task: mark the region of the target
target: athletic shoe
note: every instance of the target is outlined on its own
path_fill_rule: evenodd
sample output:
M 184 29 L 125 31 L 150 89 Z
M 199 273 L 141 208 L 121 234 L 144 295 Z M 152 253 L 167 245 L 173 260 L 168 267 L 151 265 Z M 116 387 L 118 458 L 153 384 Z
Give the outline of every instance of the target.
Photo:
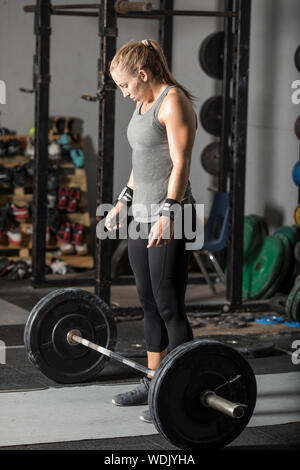
M 112 403 L 118 406 L 129 406 L 144 405 L 148 403 L 148 393 L 151 379 L 144 377 L 140 380 L 140 384 L 136 388 L 131 391 L 119 394 L 113 397 Z
M 72 224 L 68 221 L 63 224 L 60 227 L 56 234 L 56 237 L 58 241 L 65 243 L 71 243 L 72 237 Z
M 11 169 L 9 168 L 7 168 L 2 165 L 0 165 L 0 183 L 12 184 L 11 183 L 12 176 L 11 172 Z
M 73 163 L 76 168 L 80 168 L 84 167 L 84 155 L 81 149 L 77 148 L 73 149 L 70 150 L 70 158 L 72 159 Z
M 26 147 L 24 152 L 24 156 L 31 159 L 32 161 L 35 157 L 35 151 L 34 142 L 32 138 L 27 138 L 27 140 Z
M 24 166 L 16 165 L 18 166 L 13 167 L 12 170 L 12 181 L 14 186 L 25 187 L 26 175 Z
M 71 151 L 71 146 L 70 139 L 68 135 L 64 133 L 57 141 L 61 148 L 61 151 L 62 155 L 69 155 L 70 149 Z
M 53 209 L 55 209 L 56 205 L 56 194 L 51 193 L 47 193 L 47 196 L 48 208 Z
M 47 211 L 47 224 L 52 232 L 55 233 L 56 233 L 60 226 L 60 215 L 56 208 L 48 208 Z
M 16 131 L 12 131 L 4 127 L 3 127 L 1 128 L 0 129 L 0 136 L 16 135 Z
M 0 142 L 0 157 L 2 157 L 6 155 L 6 147 L 5 142 L 1 141 Z
M 9 243 L 13 245 L 20 246 L 22 242 L 22 235 L 21 230 L 17 227 L 12 227 L 7 231 L 7 235 Z
M 6 145 L 6 154 L 9 156 L 13 156 L 18 155 L 18 154 L 20 151 L 20 144 L 18 140 L 16 139 L 9 139 Z
M 54 170 L 49 168 L 47 179 L 47 190 L 50 192 L 56 192 L 56 191 L 58 187 L 58 179 L 57 172 Z
M 8 240 L 6 231 L 4 230 L 0 230 L 0 245 L 6 245 L 8 244 Z
M 80 256 L 86 255 L 88 252 L 88 247 L 86 243 L 84 243 L 80 245 L 75 245 L 76 254 Z
M 30 161 L 24 165 L 24 169 L 27 175 L 31 177 L 35 176 L 34 175 L 34 161 Z
M 85 227 L 81 224 L 73 223 L 72 226 L 72 242 L 70 242 L 74 245 L 82 245 L 83 243 L 84 237 L 84 233 Z
M 50 144 L 48 147 L 48 155 L 50 160 L 52 160 L 56 161 L 61 159 L 61 151 L 60 146 L 54 141 L 50 143 Z
M 148 423 L 152 423 L 152 418 L 150 412 L 150 411 L 151 410 L 147 409 L 140 415 L 139 419 L 143 421 Z
M 17 221 L 21 221 L 21 222 L 26 220 L 28 216 L 28 207 L 26 206 L 19 206 L 13 203 L 11 203 L 10 206 L 10 212 Z
M 8 216 L 10 211 L 10 207 L 8 203 L 6 206 L 0 206 L 0 231 L 4 231 L 7 230 L 8 226 Z
M 66 255 L 67 254 L 74 254 L 75 252 L 74 246 L 70 243 L 63 243 L 60 245 L 60 249 L 62 253 L 62 254 Z
M 1 277 L 5 276 L 12 267 L 13 267 L 14 263 L 8 259 L 6 258 L 1 258 L 0 261 L 0 277 Z
M 29 260 L 19 260 L 14 263 L 14 265 L 8 274 L 8 279 L 13 281 L 17 280 L 21 280 L 29 277 L 32 272 L 32 268 L 31 261 Z
M 71 271 L 67 263 L 58 259 L 54 258 L 51 260 L 51 264 L 50 266 L 53 274 L 60 274 L 64 275 Z
M 67 207 L 69 195 L 69 188 L 66 186 L 60 186 L 58 194 L 57 209 L 61 211 L 65 211 Z
M 77 211 L 80 198 L 80 189 L 78 188 L 70 188 L 69 190 L 68 197 L 68 201 L 66 206 L 66 210 L 67 212 L 72 213 Z

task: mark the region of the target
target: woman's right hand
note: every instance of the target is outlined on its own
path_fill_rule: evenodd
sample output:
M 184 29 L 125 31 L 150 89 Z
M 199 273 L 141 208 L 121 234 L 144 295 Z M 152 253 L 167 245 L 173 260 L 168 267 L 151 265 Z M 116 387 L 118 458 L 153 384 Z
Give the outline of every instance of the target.
M 128 210 L 126 205 L 119 201 L 118 201 L 114 207 L 109 211 L 105 219 L 105 223 L 104 226 L 110 231 L 116 230 L 124 226 L 124 223 L 127 218 L 127 214 Z

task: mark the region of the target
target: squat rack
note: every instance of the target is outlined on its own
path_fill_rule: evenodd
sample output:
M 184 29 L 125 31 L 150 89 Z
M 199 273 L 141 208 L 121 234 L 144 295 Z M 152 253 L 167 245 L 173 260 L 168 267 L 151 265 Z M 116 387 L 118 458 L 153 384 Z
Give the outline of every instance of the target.
M 118 33 L 117 18 L 159 19 L 159 40 L 171 69 L 173 21 L 174 16 L 215 17 L 224 18 L 224 31 L 225 35 L 222 92 L 222 120 L 220 142 L 221 165 L 218 190 L 227 192 L 229 183 L 230 200 L 229 235 L 227 250 L 227 271 L 226 302 L 188 306 L 189 312 L 224 312 L 265 311 L 270 301 L 242 301 L 243 244 L 247 123 L 248 80 L 251 4 L 251 0 L 224 0 L 224 11 L 173 10 L 173 0 L 160 0 L 160 10 L 151 10 L 150 2 L 137 2 L 102 0 L 97 4 L 75 5 L 51 5 L 50 0 L 37 0 L 36 5 L 24 6 L 24 12 L 35 12 L 36 54 L 34 58 L 33 82 L 35 94 L 35 118 L 36 142 L 34 208 L 33 215 L 33 268 L 32 283 L 34 287 L 55 283 L 45 279 L 44 267 L 46 216 L 46 191 L 48 154 L 49 85 L 50 81 L 49 62 L 50 53 L 51 15 L 98 17 L 99 54 L 98 63 L 98 89 L 95 98 L 87 94 L 86 99 L 99 102 L 99 113 L 97 199 L 97 207 L 103 203 L 113 202 L 114 140 L 115 116 L 115 84 L 108 74 L 108 66 L 115 53 Z M 95 291 L 106 303 L 110 304 L 111 268 L 111 240 L 107 239 L 103 240 L 97 239 L 96 274 Z M 92 280 L 72 279 L 65 282 L 60 280 L 60 285 L 85 285 Z M 123 307 L 119 310 L 133 313 L 142 311 L 139 307 Z

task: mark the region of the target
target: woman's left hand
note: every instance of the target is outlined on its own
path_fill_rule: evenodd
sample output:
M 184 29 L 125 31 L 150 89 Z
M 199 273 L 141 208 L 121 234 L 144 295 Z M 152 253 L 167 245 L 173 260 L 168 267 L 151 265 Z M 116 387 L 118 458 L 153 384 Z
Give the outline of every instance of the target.
M 167 216 L 162 215 L 152 227 L 148 237 L 149 242 L 148 243 L 147 248 L 150 248 L 154 246 L 161 247 L 168 244 L 172 238 L 174 233 L 174 220 Z

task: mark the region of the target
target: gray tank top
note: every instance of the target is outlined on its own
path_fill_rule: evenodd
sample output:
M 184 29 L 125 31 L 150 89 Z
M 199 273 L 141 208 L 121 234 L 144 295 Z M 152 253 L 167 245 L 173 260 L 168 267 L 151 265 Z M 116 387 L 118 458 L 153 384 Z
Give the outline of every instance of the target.
M 168 91 L 175 86 L 171 85 L 166 88 L 149 110 L 142 115 L 140 113 L 142 103 L 137 106 L 128 125 L 127 131 L 127 135 L 129 143 L 132 148 L 132 162 L 134 186 L 132 209 L 132 213 L 135 220 L 142 223 L 153 222 L 159 218 L 159 212 L 162 208 L 167 195 L 168 185 L 170 174 L 172 170 L 173 164 L 170 156 L 166 129 L 157 119 L 160 106 Z M 191 189 L 190 181 L 189 181 L 181 204 L 187 203 L 193 200 Z

